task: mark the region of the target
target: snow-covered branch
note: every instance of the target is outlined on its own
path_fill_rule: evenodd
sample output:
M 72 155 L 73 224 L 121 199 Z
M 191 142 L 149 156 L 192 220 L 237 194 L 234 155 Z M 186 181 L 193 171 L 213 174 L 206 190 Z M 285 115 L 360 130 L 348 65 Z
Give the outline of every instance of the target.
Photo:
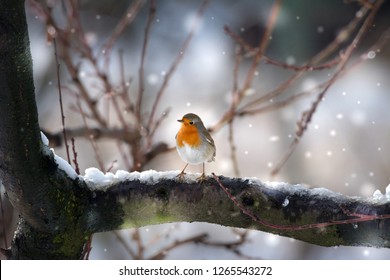
M 390 187 L 387 187 L 387 194 L 380 194 L 378 190 L 372 198 L 366 199 L 345 196 L 323 188 L 310 188 L 306 186 L 275 182 L 264 183 L 255 178 L 244 178 L 210 177 L 202 185 L 195 181 L 196 175 L 188 174 L 186 182 L 179 182 L 176 178 L 177 172 L 162 172 L 150 171 L 129 173 L 122 171 L 104 174 L 96 169 L 88 169 L 84 178 L 91 190 L 90 207 L 86 214 L 86 224 L 89 230 L 94 232 L 172 222 L 204 222 L 233 227 L 255 229 L 285 236 L 323 246 L 336 246 L 340 245 L 357 246 L 390 247 L 390 237 L 388 233 L 390 229 Z

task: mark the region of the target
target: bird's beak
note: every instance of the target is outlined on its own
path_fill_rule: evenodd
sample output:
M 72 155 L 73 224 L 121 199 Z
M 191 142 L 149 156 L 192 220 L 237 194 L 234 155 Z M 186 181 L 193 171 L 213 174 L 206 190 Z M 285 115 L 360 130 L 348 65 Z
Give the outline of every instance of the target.
M 183 123 L 183 120 L 177 120 L 178 122 Z

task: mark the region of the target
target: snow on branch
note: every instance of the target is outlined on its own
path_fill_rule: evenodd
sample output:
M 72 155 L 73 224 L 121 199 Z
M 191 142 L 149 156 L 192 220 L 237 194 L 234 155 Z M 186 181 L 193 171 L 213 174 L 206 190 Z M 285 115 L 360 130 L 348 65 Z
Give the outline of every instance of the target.
M 84 178 L 91 191 L 91 206 L 86 214 L 86 223 L 89 230 L 95 232 L 173 222 L 205 222 L 240 228 L 254 229 L 289 237 L 322 246 L 337 246 L 341 245 L 352 246 L 390 247 L 390 185 L 384 195 L 376 192 L 372 198 L 347 197 L 324 188 L 316 188 L 279 182 L 262 182 L 255 178 L 229 178 L 221 176 L 211 176 L 202 184 L 195 182 L 196 174 L 188 174 L 185 182 L 181 182 L 176 179 L 177 171 L 161 172 L 151 171 L 129 173 L 122 171 L 104 174 L 96 169 L 88 169 Z

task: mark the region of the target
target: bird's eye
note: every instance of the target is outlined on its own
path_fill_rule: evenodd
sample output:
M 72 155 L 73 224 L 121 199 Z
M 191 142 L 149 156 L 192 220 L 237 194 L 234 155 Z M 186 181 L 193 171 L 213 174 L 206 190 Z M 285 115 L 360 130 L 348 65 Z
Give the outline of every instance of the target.
M 192 121 L 190 121 L 189 124 L 192 125 L 195 123 Z

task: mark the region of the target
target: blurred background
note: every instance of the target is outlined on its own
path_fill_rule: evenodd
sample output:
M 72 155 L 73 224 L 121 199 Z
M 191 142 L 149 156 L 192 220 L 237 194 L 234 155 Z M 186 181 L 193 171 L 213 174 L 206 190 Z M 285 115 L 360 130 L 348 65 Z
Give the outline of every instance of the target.
M 304 92 L 308 93 L 280 108 L 272 107 L 257 114 L 235 117 L 233 125 L 237 171 L 231 156 L 228 125 L 224 123 L 212 133 L 217 149 L 216 163 L 206 164 L 206 173 L 214 172 L 226 176 L 257 177 L 263 181 L 281 181 L 306 184 L 310 187 L 324 187 L 348 196 L 370 197 L 378 188 L 383 194 L 390 181 L 390 140 L 390 111 L 386 107 L 390 102 L 390 48 L 388 44 L 379 46 L 377 42 L 390 26 L 390 4 L 385 0 L 363 40 L 356 48 L 346 67 L 347 71 L 331 85 L 297 147 L 276 175 L 270 175 L 287 152 L 295 136 L 297 122 L 318 96 L 318 87 L 333 75 L 336 67 L 331 65 L 352 41 L 366 16 L 362 15 L 362 2 L 370 6 L 372 1 L 340 1 L 301 0 L 283 2 L 264 55 L 280 63 L 275 65 L 262 61 L 256 68 L 253 81 L 237 107 L 244 108 L 259 97 L 271 92 L 298 71 L 287 66 L 302 66 L 334 40 L 353 19 L 362 18 L 345 40 L 320 64 L 328 65 L 320 70 L 304 71 L 301 77 L 280 94 L 261 103 L 266 107 Z M 238 42 L 223 30 L 225 25 L 253 48 L 261 42 L 274 1 L 250 1 L 214 0 L 209 3 L 201 17 L 196 16 L 202 1 L 178 0 L 156 1 L 156 13 L 151 22 L 144 64 L 144 90 L 141 119 L 145 120 L 149 118 L 156 95 L 163 84 L 175 59 L 180 54 L 182 59 L 171 76 L 155 111 L 155 118 L 161 120 L 146 151 L 163 142 L 166 148 L 135 168 L 134 154 L 129 147 L 109 138 L 91 140 L 86 137 L 74 137 L 81 175 L 87 167 L 100 167 L 96 153 L 106 170 L 132 169 L 181 170 L 184 165 L 173 146 L 179 124 L 176 120 L 189 111 L 198 114 L 207 127 L 215 129 L 231 106 L 235 79 L 234 73 Z M 236 229 L 201 223 L 180 223 L 150 226 L 144 228 L 94 234 L 90 259 L 164 258 L 169 259 L 226 259 L 245 258 L 268 259 L 390 259 L 390 251 L 386 249 L 342 247 L 325 248 L 266 233 Z M 121 127 L 121 122 L 111 103 L 117 92 L 125 92 L 133 102 L 139 92 L 139 70 L 150 5 L 149 0 L 141 4 L 132 22 L 123 30 L 110 51 L 110 60 L 105 64 L 104 46 L 131 5 L 135 3 L 131 1 L 99 1 L 84 0 L 76 4 L 84 38 L 69 47 L 78 77 L 92 97 L 110 128 Z M 48 27 L 46 14 L 28 1 L 26 8 L 28 20 L 40 125 L 45 132 L 55 134 L 61 131 L 61 117 L 59 103 L 53 42 L 47 35 L 58 35 Z M 78 107 L 79 87 L 75 86 L 66 64 L 59 58 L 66 128 L 86 127 L 79 108 L 89 109 L 84 103 Z M 44 4 L 51 8 L 50 12 L 59 27 L 78 35 L 81 30 L 71 28 L 65 14 L 70 11 L 68 2 L 51 0 Z M 96 65 L 105 73 L 112 89 L 107 93 L 94 65 L 84 56 L 77 52 L 82 44 L 88 45 L 97 61 Z M 243 52 L 236 80 L 240 88 L 247 77 L 253 58 L 249 51 Z M 125 121 L 129 125 L 135 122 L 132 108 L 125 108 L 126 102 L 119 101 Z M 195 30 L 194 36 L 184 52 L 182 48 L 187 36 Z M 57 154 L 66 159 L 64 144 L 54 148 Z M 201 166 L 189 166 L 187 172 L 201 172 Z M 86 120 L 91 128 L 99 124 L 93 120 Z M 195 238 L 207 233 L 207 241 Z M 13 226 L 9 226 L 9 241 L 12 236 Z

